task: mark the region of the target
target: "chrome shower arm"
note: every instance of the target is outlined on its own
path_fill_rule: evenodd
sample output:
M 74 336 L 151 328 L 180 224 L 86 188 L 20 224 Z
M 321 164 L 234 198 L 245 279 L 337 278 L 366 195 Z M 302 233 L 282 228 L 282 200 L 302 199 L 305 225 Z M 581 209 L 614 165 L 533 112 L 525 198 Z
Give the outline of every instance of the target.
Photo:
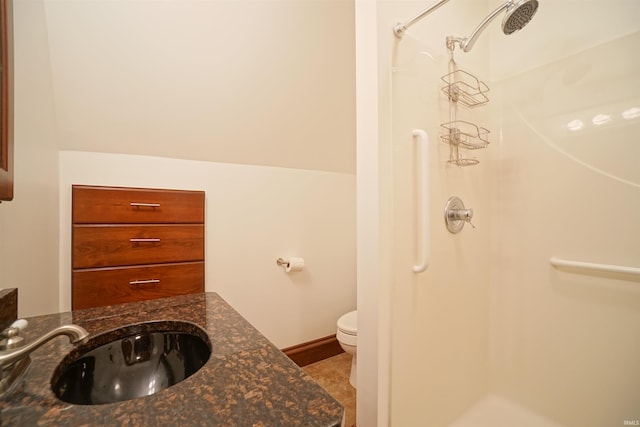
M 456 41 L 464 52 L 469 52 L 473 47 L 478 38 L 484 29 L 494 20 L 496 16 L 506 10 L 507 12 L 503 20 L 502 27 L 503 33 L 508 35 L 523 28 L 532 18 L 535 14 L 538 8 L 538 0 L 509 0 L 493 11 L 489 16 L 484 19 L 471 35 L 465 38 L 451 37 L 447 37 L 447 47 L 452 50 Z
M 409 27 L 424 17 L 449 1 L 450 0 L 439 0 L 429 6 L 423 10 L 416 16 L 410 20 L 405 23 L 399 23 L 394 26 L 393 30 L 396 37 L 401 38 Z
M 504 4 L 500 6 L 496 9 L 480 23 L 470 36 L 466 37 L 462 39 L 455 38 L 455 41 L 459 41 L 459 45 L 461 49 L 465 52 L 469 52 L 473 47 L 478 38 L 484 29 L 501 13 L 505 10 L 511 5 L 510 0 Z
M 506 10 L 507 12 L 503 22 L 502 27 L 504 34 L 508 35 L 523 28 L 532 18 L 535 14 L 538 8 L 538 0 L 507 0 L 504 4 L 495 9 L 490 15 L 485 18 L 469 37 L 462 38 L 449 36 L 447 39 L 447 47 L 452 51 L 455 47 L 455 43 L 458 43 L 461 49 L 465 52 L 469 52 L 473 47 L 477 39 L 485 28 L 494 20 L 496 16 Z M 399 23 L 394 26 L 393 30 L 396 37 L 401 38 L 410 26 L 449 1 L 450 0 L 439 0 L 429 6 L 412 19 L 404 23 Z

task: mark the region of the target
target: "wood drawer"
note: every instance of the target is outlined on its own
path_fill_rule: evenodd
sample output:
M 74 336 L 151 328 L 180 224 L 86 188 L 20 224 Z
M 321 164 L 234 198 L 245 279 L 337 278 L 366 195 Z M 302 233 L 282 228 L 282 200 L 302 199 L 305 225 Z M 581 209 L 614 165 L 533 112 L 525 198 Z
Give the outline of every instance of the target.
M 195 261 L 204 260 L 204 225 L 73 225 L 72 229 L 73 253 L 73 269 L 100 267 L 138 265 L 156 263 Z
M 73 279 L 72 306 L 73 310 L 108 305 L 139 301 L 195 293 L 204 292 L 204 262 L 167 264 L 160 265 L 131 267 L 91 269 L 73 272 Z
M 72 190 L 72 216 L 74 224 L 90 224 L 109 223 L 126 224 L 149 223 L 204 223 L 204 191 L 169 190 L 87 186 L 73 185 Z

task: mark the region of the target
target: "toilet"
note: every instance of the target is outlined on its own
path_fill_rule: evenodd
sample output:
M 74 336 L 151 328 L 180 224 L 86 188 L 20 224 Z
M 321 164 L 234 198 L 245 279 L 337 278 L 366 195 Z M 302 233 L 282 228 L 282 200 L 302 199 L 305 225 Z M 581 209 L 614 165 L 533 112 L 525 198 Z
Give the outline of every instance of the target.
M 346 353 L 352 355 L 352 361 L 349 382 L 356 389 L 357 361 L 357 311 L 351 311 L 341 316 L 337 322 L 337 332 L 336 337 L 340 345 Z

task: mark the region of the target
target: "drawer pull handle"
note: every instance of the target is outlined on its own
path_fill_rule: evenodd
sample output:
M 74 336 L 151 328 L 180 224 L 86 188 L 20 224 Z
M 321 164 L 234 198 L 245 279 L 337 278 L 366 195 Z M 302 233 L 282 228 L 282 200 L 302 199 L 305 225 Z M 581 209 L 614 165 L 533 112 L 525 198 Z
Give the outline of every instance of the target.
M 131 202 L 130 205 L 132 207 L 152 207 L 154 208 L 162 206 L 158 203 L 147 203 L 135 202 Z
M 130 239 L 129 239 L 131 243 L 156 243 L 161 241 L 161 239 L 159 238 L 132 238 Z
M 160 280 L 158 279 L 149 279 L 147 280 L 134 280 L 129 282 L 130 285 L 153 284 L 158 283 L 160 283 Z

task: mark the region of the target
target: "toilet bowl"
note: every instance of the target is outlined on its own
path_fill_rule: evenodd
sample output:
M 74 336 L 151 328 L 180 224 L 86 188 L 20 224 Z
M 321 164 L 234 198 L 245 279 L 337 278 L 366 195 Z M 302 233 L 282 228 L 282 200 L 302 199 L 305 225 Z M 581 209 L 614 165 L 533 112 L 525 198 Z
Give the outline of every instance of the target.
M 344 350 L 347 353 L 352 355 L 352 361 L 349 382 L 356 389 L 357 361 L 357 311 L 352 311 L 341 316 L 337 322 L 337 330 L 336 337 L 340 345 Z

